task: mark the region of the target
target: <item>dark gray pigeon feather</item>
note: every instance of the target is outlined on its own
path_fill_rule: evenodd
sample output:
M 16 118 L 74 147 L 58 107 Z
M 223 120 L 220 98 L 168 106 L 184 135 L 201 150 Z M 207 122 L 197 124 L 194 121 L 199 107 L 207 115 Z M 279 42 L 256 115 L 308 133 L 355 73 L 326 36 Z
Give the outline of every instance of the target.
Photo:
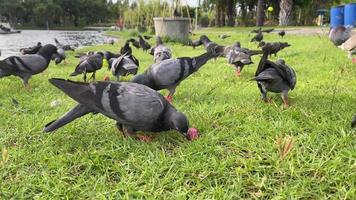
M 79 103 L 77 106 L 60 118 L 46 125 L 44 129 L 45 132 L 51 132 L 78 118 L 91 112 L 100 113 L 116 121 L 119 128 L 123 128 L 125 136 L 132 136 L 137 131 L 141 131 L 158 132 L 172 130 L 177 130 L 189 139 L 195 139 L 198 135 L 193 135 L 188 131 L 189 127 L 188 120 L 184 114 L 176 110 L 172 105 L 168 103 L 162 95 L 146 86 L 134 83 L 103 82 L 89 83 L 82 83 L 59 79 L 50 79 L 49 81 L 73 99 Z

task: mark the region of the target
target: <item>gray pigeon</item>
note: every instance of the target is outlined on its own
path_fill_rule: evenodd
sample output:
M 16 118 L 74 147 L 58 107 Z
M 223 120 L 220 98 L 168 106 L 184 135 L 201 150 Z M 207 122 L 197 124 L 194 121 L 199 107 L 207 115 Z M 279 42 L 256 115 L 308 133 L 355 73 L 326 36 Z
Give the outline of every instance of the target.
M 236 42 L 235 44 L 231 46 L 225 47 L 224 52 L 224 54 L 227 59 L 228 63 L 234 65 L 236 68 L 236 76 L 240 76 L 243 68 L 246 65 L 252 64 L 251 56 L 259 54 L 261 54 L 264 52 L 260 51 L 250 50 L 246 48 L 242 48 L 240 42 Z
M 11 56 L 1 61 L 0 62 L 0 78 L 12 75 L 17 76 L 21 78 L 25 87 L 29 88 L 28 80 L 32 77 L 31 76 L 42 72 L 48 67 L 52 57 L 54 55 L 57 53 L 57 48 L 51 44 L 47 44 L 40 49 L 36 54 L 16 56 Z
M 356 114 L 355 117 L 354 115 L 351 123 L 351 127 L 354 128 L 356 125 Z
M 93 73 L 91 77 L 94 81 L 95 79 L 95 74 L 97 70 L 101 69 L 101 68 L 103 64 L 104 55 L 102 52 L 98 52 L 92 55 L 89 55 L 80 60 L 79 64 L 76 66 L 75 71 L 69 76 L 75 76 L 80 74 L 84 74 L 84 76 L 83 78 L 86 83 L 86 74 L 89 73 Z
M 183 134 L 189 140 L 193 140 L 199 136 L 195 128 L 189 128 L 188 120 L 184 114 L 178 111 L 169 103 L 165 99 L 161 94 L 143 85 L 132 83 L 105 82 L 87 83 L 83 83 L 60 79 L 49 79 L 50 82 L 73 99 L 78 102 L 77 106 L 58 119 L 47 124 L 44 129 L 44 132 L 51 132 L 71 122 L 76 119 L 89 113 L 100 113 L 110 118 L 115 120 L 118 128 L 123 131 L 124 136 L 132 136 L 144 140 L 148 139 L 135 134 L 136 131 L 141 131 L 158 132 L 172 130 L 176 130 Z
M 277 56 L 277 53 L 287 47 L 288 47 L 292 46 L 288 43 L 286 42 L 276 42 L 270 43 L 268 42 L 266 43 L 262 41 L 262 42 L 259 43 L 258 47 L 262 47 L 262 50 L 267 49 L 268 49 L 269 53 L 269 55 L 275 54 L 273 55 Z
M 170 48 L 167 47 L 163 45 L 162 39 L 158 36 L 157 35 L 156 42 L 156 46 L 152 48 L 150 54 L 154 56 L 154 61 L 155 63 L 160 62 L 164 60 L 169 59 L 173 56 L 172 55 Z
M 137 36 L 139 37 L 139 42 L 140 48 L 141 48 L 144 50 L 142 51 L 146 51 L 150 49 L 151 47 L 151 46 L 141 35 Z
M 214 51 L 215 48 L 218 47 L 218 46 L 223 48 L 224 47 L 220 46 L 214 42 L 211 41 L 206 35 L 202 35 L 200 38 L 201 43 L 204 45 L 205 49 L 207 52 L 211 52 Z
M 139 61 L 132 55 L 124 54 L 117 58 L 111 58 L 109 61 L 109 66 L 111 69 L 113 75 L 117 77 L 117 81 L 119 81 L 119 77 L 122 76 L 126 76 L 130 74 L 136 75 L 138 70 L 139 65 Z
M 261 42 L 263 39 L 263 35 L 261 29 L 259 29 L 259 30 L 255 36 L 251 39 L 251 42 Z
M 345 42 L 345 41 L 351 37 L 352 28 L 354 27 L 350 26 L 345 26 L 341 25 L 333 28 L 332 27 L 329 33 L 329 38 L 333 43 L 335 46 L 339 46 Z
M 267 60 L 269 52 L 266 48 L 262 57 L 259 64 L 253 80 L 256 80 L 259 88 L 262 95 L 262 100 L 268 102 L 267 96 L 267 92 L 281 93 L 284 104 L 284 108 L 289 106 L 288 97 L 288 92 L 294 89 L 296 84 L 296 74 L 294 70 L 290 67 L 285 64 L 284 60 L 280 59 L 274 62 Z
M 155 90 L 168 89 L 170 94 L 167 96 L 167 100 L 171 102 L 177 86 L 185 79 L 195 72 L 199 70 L 207 61 L 220 55 L 217 48 L 215 48 L 214 51 L 207 52 L 199 56 L 190 58 L 191 57 L 184 57 L 173 59 L 169 59 L 152 65 L 142 74 L 136 75 L 131 82 L 143 84 Z

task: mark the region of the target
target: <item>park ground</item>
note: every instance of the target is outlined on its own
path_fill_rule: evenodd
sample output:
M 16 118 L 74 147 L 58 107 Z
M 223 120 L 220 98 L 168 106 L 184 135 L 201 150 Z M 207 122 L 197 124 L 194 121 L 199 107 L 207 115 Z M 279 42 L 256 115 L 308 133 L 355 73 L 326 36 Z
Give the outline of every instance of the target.
M 55 77 L 68 78 L 78 61 L 73 53 L 69 53 L 68 65 L 52 65 L 45 72 L 30 79 L 32 90 L 28 91 L 23 88 L 20 80 L 14 76 L 0 79 L 0 150 L 2 154 L 0 161 L 0 199 L 135 199 L 320 199 L 356 199 L 356 132 L 350 128 L 351 117 L 356 113 L 355 85 L 356 65 L 349 60 L 344 52 L 332 45 L 325 35 L 314 34 L 304 35 L 293 35 L 288 33 L 283 40 L 274 33 L 264 35 L 267 41 L 286 41 L 293 45 L 278 54 L 278 58 L 283 58 L 297 73 L 297 86 L 290 94 L 291 108 L 283 109 L 279 94 L 269 94 L 274 103 L 267 104 L 261 101 L 260 94 L 255 82 L 251 81 L 260 57 L 253 57 L 254 64 L 246 67 L 238 79 L 234 74 L 234 69 L 228 65 L 225 57 L 210 61 L 196 73 L 187 79 L 178 87 L 173 105 L 188 116 L 191 126 L 200 130 L 201 136 L 197 141 L 188 141 L 175 131 L 156 134 L 154 140 L 147 143 L 124 138 L 115 127 L 115 122 L 101 115 L 87 115 L 53 133 L 47 134 L 42 132 L 44 125 L 63 114 L 75 105 L 74 101 L 50 84 L 47 80 Z M 244 47 L 255 49 L 257 45 L 249 42 L 249 28 L 223 28 L 219 29 L 204 29 L 197 32 L 193 39 L 204 33 L 219 44 L 231 44 L 239 40 Z M 175 57 L 200 55 L 205 51 L 201 46 L 195 49 L 176 43 L 168 43 Z M 97 46 L 79 50 L 109 50 L 117 52 L 131 32 L 112 32 L 119 37 L 118 44 Z M 140 73 L 152 63 L 152 56 L 134 48 L 134 54 L 140 61 Z M 104 67 L 97 75 L 97 79 L 102 79 L 109 72 Z M 222 33 L 233 36 L 224 40 L 217 38 Z M 79 81 L 83 78 L 79 76 L 71 79 Z M 55 99 L 58 105 L 52 105 Z

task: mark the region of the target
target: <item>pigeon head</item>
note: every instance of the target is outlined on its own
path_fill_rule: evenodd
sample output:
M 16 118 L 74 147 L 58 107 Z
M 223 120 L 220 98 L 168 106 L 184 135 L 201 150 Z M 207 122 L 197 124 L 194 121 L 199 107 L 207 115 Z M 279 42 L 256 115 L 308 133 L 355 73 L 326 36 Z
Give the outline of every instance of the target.
M 182 113 L 173 108 L 172 106 L 168 105 L 169 107 L 165 114 L 167 118 L 166 119 L 165 123 L 168 123 L 168 127 L 171 129 L 176 130 L 183 134 L 188 140 L 193 140 L 199 137 L 199 135 L 198 131 L 194 128 L 189 128 L 189 123 L 187 117 Z
M 57 47 L 51 44 L 48 44 L 44 46 L 40 48 L 40 49 L 37 53 L 37 54 L 42 56 L 48 60 L 49 61 L 51 59 L 52 55 L 56 54 L 57 52 Z
M 209 38 L 205 35 L 203 35 L 200 37 L 200 41 L 203 42 L 211 42 Z
M 41 42 L 39 42 L 38 41 L 37 46 L 42 46 Z

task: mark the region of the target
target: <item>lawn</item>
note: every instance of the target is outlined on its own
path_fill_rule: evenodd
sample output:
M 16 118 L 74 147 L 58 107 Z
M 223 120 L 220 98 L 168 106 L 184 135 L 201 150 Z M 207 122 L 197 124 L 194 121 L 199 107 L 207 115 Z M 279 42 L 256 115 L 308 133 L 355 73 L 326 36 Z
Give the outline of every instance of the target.
M 67 65 L 51 65 L 44 73 L 31 77 L 32 91 L 25 90 L 17 77 L 0 78 L 0 149 L 0 199 L 135 199 L 307 199 L 356 199 L 356 133 L 350 127 L 351 118 L 356 112 L 356 67 L 341 50 L 333 46 L 326 36 L 291 35 L 287 34 L 282 40 L 275 34 L 264 35 L 267 41 L 288 41 L 292 46 L 279 53 L 277 58 L 282 58 L 297 71 L 297 87 L 289 93 L 291 108 L 283 109 L 280 95 L 268 93 L 274 103 L 267 104 L 262 101 L 256 83 L 249 80 L 253 77 L 260 57 L 253 57 L 254 64 L 246 67 L 238 79 L 234 74 L 234 68 L 229 66 L 225 58 L 210 61 L 196 73 L 184 81 L 177 89 L 173 105 L 188 116 L 191 126 L 197 128 L 202 135 L 198 140 L 188 141 L 175 131 L 156 134 L 153 141 L 146 143 L 131 139 L 126 139 L 116 129 L 114 121 L 101 115 L 88 115 L 73 122 L 53 133 L 42 133 L 43 126 L 68 111 L 76 103 L 46 80 L 55 77 L 68 78 L 78 61 L 70 52 Z M 241 40 L 242 46 L 255 49 L 257 45 L 249 42 L 248 29 L 207 29 L 196 32 L 195 39 L 204 33 L 219 44 L 230 44 Z M 168 43 L 175 57 L 200 55 L 205 51 L 201 46 L 195 49 L 176 43 Z M 105 50 L 118 51 L 129 33 L 109 33 L 120 35 L 119 44 L 96 46 L 81 50 Z M 152 56 L 133 47 L 134 54 L 140 61 L 140 73 L 152 63 Z M 102 68 L 96 76 L 100 80 L 109 72 Z M 233 36 L 224 40 L 217 38 L 222 32 Z M 55 99 L 60 105 L 50 106 Z M 71 79 L 80 81 L 83 77 L 79 76 Z M 278 59 L 272 55 L 272 60 Z

